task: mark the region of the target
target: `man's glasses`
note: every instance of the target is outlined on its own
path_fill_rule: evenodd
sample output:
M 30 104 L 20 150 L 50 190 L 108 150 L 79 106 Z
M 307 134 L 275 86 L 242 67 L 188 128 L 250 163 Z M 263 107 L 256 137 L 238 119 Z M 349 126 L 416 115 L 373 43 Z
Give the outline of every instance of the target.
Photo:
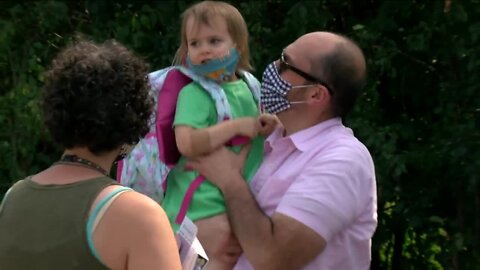
M 285 58 L 284 51 L 282 51 L 280 59 L 279 73 L 283 72 L 284 70 L 289 69 L 296 73 L 308 81 L 313 82 L 319 84 L 323 86 L 328 90 L 331 95 L 333 95 L 333 93 L 332 89 L 326 82 L 315 77 L 293 66 L 288 63 L 287 62 Z M 299 87 L 291 87 L 294 88 L 301 88 Z M 312 85 L 307 85 L 310 86 Z

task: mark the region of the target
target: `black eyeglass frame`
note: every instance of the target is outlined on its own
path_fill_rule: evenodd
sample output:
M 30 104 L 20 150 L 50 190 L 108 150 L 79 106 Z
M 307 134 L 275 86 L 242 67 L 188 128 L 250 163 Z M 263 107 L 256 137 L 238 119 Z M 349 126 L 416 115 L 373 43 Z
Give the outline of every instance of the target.
M 323 80 L 319 79 L 312 75 L 304 71 L 303 71 L 296 67 L 288 63 L 285 59 L 284 51 L 282 51 L 280 58 L 280 67 L 279 71 L 284 70 L 286 69 L 281 67 L 283 66 L 282 65 L 296 73 L 308 81 L 315 83 L 317 83 L 325 87 L 332 96 L 334 92 L 331 87 Z

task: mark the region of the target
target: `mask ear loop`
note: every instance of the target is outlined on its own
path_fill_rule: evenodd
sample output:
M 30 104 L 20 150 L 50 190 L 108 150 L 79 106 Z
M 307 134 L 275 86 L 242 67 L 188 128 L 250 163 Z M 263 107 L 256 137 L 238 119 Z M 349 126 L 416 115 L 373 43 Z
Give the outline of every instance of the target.
M 318 84 L 306 84 L 308 85 L 303 85 L 293 86 L 289 89 L 295 89 L 308 88 L 310 87 L 320 85 Z M 304 104 L 309 102 L 306 101 L 294 101 L 290 102 L 289 100 L 289 104 Z
M 289 102 L 289 104 L 304 104 L 308 102 L 306 101 L 291 101 L 293 102 Z

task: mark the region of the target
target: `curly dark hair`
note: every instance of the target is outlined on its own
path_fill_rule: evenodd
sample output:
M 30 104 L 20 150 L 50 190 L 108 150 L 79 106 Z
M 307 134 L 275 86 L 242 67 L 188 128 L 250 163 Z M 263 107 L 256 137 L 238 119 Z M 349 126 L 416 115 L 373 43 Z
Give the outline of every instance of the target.
M 147 74 L 149 69 L 148 65 L 140 58 L 119 43 L 113 40 L 100 44 L 83 40 L 75 43 L 61 51 L 53 61 L 51 68 L 47 73 L 42 102 L 44 121 L 53 138 L 57 143 L 65 148 L 80 147 L 87 147 L 92 153 L 97 154 L 113 150 L 126 143 L 131 144 L 138 142 L 149 130 L 149 121 L 153 108 L 153 101 L 148 91 L 149 87 Z

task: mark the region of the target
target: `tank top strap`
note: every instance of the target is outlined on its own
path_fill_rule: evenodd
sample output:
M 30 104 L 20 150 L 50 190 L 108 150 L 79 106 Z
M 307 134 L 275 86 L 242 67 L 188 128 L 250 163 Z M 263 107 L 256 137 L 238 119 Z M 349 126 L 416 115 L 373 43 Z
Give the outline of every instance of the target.
M 101 262 L 105 265 L 99 256 L 95 248 L 93 241 L 93 233 L 101 219 L 110 206 L 117 197 L 124 192 L 132 190 L 131 188 L 120 186 L 106 195 L 105 197 L 101 199 L 99 203 L 96 205 L 88 219 L 87 224 L 86 233 L 87 231 L 87 242 L 92 254 Z

